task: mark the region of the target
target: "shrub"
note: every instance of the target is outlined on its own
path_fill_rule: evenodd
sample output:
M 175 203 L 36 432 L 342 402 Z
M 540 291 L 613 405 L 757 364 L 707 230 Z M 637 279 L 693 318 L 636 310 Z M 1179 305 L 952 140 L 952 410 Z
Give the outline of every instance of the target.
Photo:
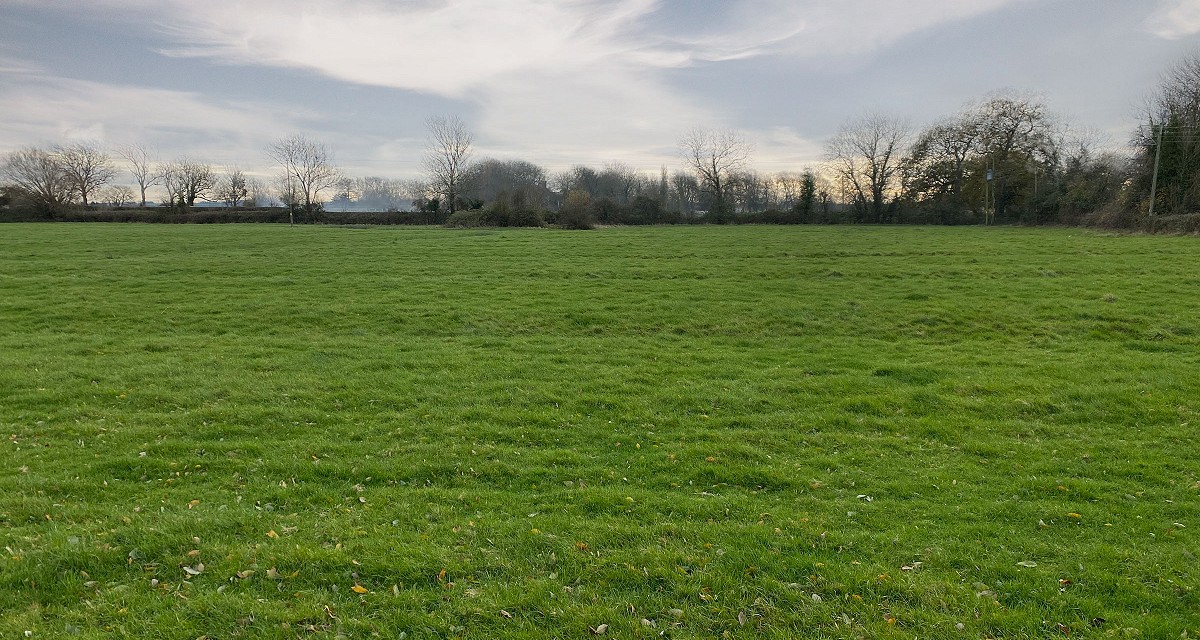
M 1084 223 L 1089 226 L 1111 229 L 1128 229 L 1137 226 L 1140 215 L 1129 207 L 1116 203 L 1111 203 L 1102 207 L 1085 218 Z
M 473 228 L 491 226 L 497 226 L 488 222 L 485 211 L 477 209 L 458 211 L 448 217 L 443 226 L 450 228 Z
M 1145 217 L 1140 224 L 1141 229 L 1155 233 L 1182 233 L 1193 234 L 1200 233 L 1200 213 L 1189 214 L 1167 215 L 1151 217 Z
M 544 222 L 539 212 L 529 209 L 514 209 L 510 212 L 507 226 L 516 227 L 539 227 L 544 226 Z
M 559 226 L 566 229 L 585 230 L 594 228 L 594 221 L 590 212 L 590 197 L 587 192 L 575 190 L 568 193 L 557 216 L 557 222 Z

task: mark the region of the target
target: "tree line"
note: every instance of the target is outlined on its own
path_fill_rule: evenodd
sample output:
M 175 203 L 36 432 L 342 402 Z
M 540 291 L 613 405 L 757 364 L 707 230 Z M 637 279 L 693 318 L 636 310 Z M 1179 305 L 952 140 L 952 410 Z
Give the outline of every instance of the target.
M 0 208 L 10 213 L 51 218 L 67 209 L 148 206 L 147 192 L 157 187 L 165 195 L 161 204 L 172 211 L 186 211 L 203 201 L 231 208 L 285 208 L 290 221 L 325 209 L 338 211 L 421 212 L 420 220 L 459 226 L 534 226 L 549 224 L 585 229 L 596 224 L 753 223 L 1089 224 L 1130 227 L 1154 217 L 1196 213 L 1200 202 L 1200 56 L 1192 56 L 1169 70 L 1147 104 L 1125 154 L 1106 150 L 1097 136 L 1075 130 L 1036 96 L 996 93 L 920 129 L 887 114 L 869 114 L 846 121 L 826 144 L 824 162 L 819 166 L 764 175 L 752 169 L 752 146 L 740 132 L 694 129 L 679 138 L 680 168 L 649 173 L 618 161 L 599 167 L 580 165 L 553 174 L 531 161 L 474 157 L 474 133 L 456 116 L 429 118 L 420 180 L 348 176 L 338 170 L 329 147 L 300 133 L 277 140 L 264 150 L 279 168 L 271 180 L 184 157 L 162 163 L 142 144 L 107 150 L 97 143 L 77 142 L 47 148 L 31 146 L 8 153 L 0 164 Z M 114 183 L 122 169 L 133 178 L 133 186 Z

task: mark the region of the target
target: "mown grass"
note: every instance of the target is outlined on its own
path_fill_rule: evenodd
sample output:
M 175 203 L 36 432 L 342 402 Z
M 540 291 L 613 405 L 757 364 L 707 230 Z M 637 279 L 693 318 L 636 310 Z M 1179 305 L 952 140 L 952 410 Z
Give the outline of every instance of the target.
M 723 637 L 892 638 L 1175 637 L 1200 634 L 1198 586 L 1200 351 L 1200 247 L 1195 238 L 1109 236 L 1075 230 L 948 228 L 630 228 L 585 232 L 229 226 L 7 225 L 0 229 L 0 547 L 0 637 L 334 638 L 517 637 Z

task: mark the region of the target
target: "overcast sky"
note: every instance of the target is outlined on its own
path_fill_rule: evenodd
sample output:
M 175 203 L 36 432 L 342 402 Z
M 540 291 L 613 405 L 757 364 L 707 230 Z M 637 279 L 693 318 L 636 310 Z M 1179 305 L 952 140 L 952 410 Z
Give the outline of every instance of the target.
M 798 169 L 820 162 L 825 140 L 848 118 L 871 112 L 901 117 L 920 127 L 996 90 L 1032 91 L 1076 128 L 1102 132 L 1115 147 L 1130 137 L 1140 107 L 1166 68 L 1200 49 L 1200 0 L 203 0 L 0 0 L 0 153 L 25 145 L 84 139 L 115 145 L 137 141 L 155 149 L 163 161 L 183 156 L 269 173 L 266 144 L 296 131 L 329 144 L 347 174 L 417 178 L 428 116 L 454 113 L 475 130 L 477 155 L 532 160 L 552 170 L 619 160 L 648 171 L 679 167 L 677 140 L 691 127 L 738 129 L 755 143 L 754 165 L 763 172 Z

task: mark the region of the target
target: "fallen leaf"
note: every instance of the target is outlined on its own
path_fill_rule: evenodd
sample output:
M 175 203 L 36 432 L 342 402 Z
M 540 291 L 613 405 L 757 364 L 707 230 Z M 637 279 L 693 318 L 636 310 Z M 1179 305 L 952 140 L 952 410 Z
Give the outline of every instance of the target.
M 278 574 L 276 567 L 270 567 L 266 572 L 267 578 L 272 579 L 278 579 Z
M 600 624 L 594 628 L 588 627 L 590 632 L 595 635 L 601 635 L 605 634 L 608 628 L 609 624 Z
M 359 594 L 364 594 L 369 592 L 369 589 L 357 584 L 353 586 L 352 585 L 351 590 Z
M 184 565 L 183 569 L 189 576 L 193 576 L 200 575 L 204 571 L 204 567 L 203 563 L 198 563 L 195 567 L 185 566 Z
M 1071 512 L 1066 514 L 1067 517 L 1070 517 L 1076 519 L 1081 519 L 1082 515 L 1079 513 L 1073 512 Z
M 252 569 L 248 569 L 243 571 L 240 571 L 235 574 L 237 578 L 244 580 L 251 576 L 256 572 Z
M 739 611 L 737 618 L 738 622 L 740 626 L 744 626 L 746 623 L 746 617 L 743 611 Z
M 273 530 L 269 530 L 266 534 L 266 536 L 273 539 L 276 539 L 280 536 Z
M 513 615 L 507 611 L 503 609 L 499 611 L 499 615 L 507 619 L 512 619 Z
M 1027 560 L 1025 561 L 1021 561 L 1015 564 L 1023 567 L 1030 568 L 1034 568 L 1038 566 L 1036 562 Z

